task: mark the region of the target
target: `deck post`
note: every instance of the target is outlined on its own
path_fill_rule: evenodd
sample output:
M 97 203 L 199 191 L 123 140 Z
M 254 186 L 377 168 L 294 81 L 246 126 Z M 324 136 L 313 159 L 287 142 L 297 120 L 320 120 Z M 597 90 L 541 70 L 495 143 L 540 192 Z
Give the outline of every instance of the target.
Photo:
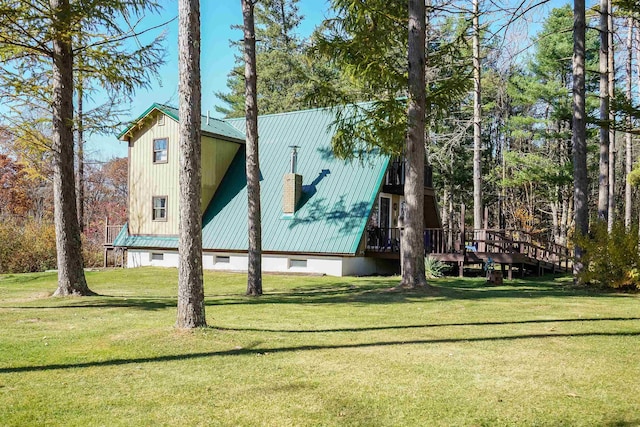
M 458 264 L 459 273 L 459 277 L 462 278 L 464 277 L 464 261 L 459 261 Z
M 512 280 L 513 277 L 512 268 L 513 270 L 512 265 L 510 262 L 508 265 L 508 279 L 511 280 Z
M 104 240 L 104 254 L 103 259 L 105 269 L 108 265 L 108 245 L 107 247 L 108 239 L 108 232 L 109 220 L 108 216 L 105 216 Z
M 537 274 L 539 277 L 543 275 L 544 274 L 542 274 L 544 270 L 542 266 L 542 263 L 539 259 L 537 265 L 538 274 Z

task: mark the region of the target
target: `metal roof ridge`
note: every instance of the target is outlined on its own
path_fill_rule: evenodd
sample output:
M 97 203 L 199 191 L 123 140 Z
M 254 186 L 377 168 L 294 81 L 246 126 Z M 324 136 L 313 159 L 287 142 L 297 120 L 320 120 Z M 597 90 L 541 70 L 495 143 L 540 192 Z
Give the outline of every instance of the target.
M 226 120 L 213 117 L 207 115 L 201 114 L 201 126 L 201 130 L 211 134 L 231 138 L 240 141 L 244 141 L 245 135 L 226 121 Z M 128 123 L 126 128 L 117 135 L 117 138 L 120 139 L 130 131 L 135 125 L 137 123 L 146 117 L 156 109 L 169 116 L 173 119 L 179 122 L 179 108 L 170 105 L 154 102 L 151 106 L 146 109 L 143 113 L 133 120 Z M 226 135 L 219 135 L 218 133 L 203 129 L 206 126 L 211 126 L 206 123 L 206 120 L 214 120 L 224 126 L 228 126 L 233 133 L 239 132 L 241 134 L 236 136 Z

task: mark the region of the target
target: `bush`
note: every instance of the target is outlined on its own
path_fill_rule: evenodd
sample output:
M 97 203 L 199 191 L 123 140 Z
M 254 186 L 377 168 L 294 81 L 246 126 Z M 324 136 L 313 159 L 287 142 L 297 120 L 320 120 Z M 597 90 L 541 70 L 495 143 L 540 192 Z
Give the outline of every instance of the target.
M 616 221 L 613 226 L 611 233 L 607 233 L 607 224 L 600 221 L 593 226 L 589 236 L 578 236 L 575 243 L 583 249 L 583 256 L 582 260 L 584 267 L 578 277 L 580 282 L 599 286 L 605 288 L 640 290 L 640 261 L 638 227 L 632 227 L 628 231 L 622 222 Z
M 444 270 L 449 267 L 444 263 L 431 257 L 432 256 L 428 256 L 424 258 L 425 272 L 426 279 L 430 279 L 442 277 Z
M 57 264 L 56 251 L 55 229 L 53 224 L 48 222 L 40 222 L 33 220 L 28 220 L 22 223 L 9 220 L 0 223 L 0 273 L 17 273 L 34 272 L 55 269 Z

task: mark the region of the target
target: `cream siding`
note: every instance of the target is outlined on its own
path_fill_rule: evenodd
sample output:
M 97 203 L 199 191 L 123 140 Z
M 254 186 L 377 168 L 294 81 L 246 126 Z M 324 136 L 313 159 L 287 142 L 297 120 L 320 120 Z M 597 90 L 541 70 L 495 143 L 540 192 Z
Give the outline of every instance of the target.
M 134 133 L 129 143 L 129 233 L 133 235 L 178 235 L 179 166 L 178 139 L 179 133 L 178 122 L 168 116 L 164 116 L 164 125 L 160 125 L 158 119 L 159 112 L 153 112 Z M 202 211 L 205 211 L 229 166 L 239 148 L 240 144 L 203 136 L 202 143 Z M 152 200 L 153 196 L 167 196 L 167 221 L 152 221 Z M 159 138 L 168 138 L 167 163 L 153 163 L 153 140 Z
M 129 230 L 130 234 L 147 235 L 153 234 L 162 235 L 178 235 L 178 179 L 179 169 L 178 146 L 178 123 L 165 115 L 164 125 L 158 124 L 157 118 L 160 113 L 156 112 L 146 119 L 139 130 L 135 131 L 129 143 L 130 150 L 129 155 Z M 152 221 L 152 200 L 153 196 L 167 196 L 167 216 L 166 221 Z M 168 138 L 166 163 L 153 163 L 153 139 Z
M 222 179 L 238 150 L 240 146 L 238 143 L 225 141 L 206 136 L 202 136 L 202 214 L 205 211 L 212 199 Z

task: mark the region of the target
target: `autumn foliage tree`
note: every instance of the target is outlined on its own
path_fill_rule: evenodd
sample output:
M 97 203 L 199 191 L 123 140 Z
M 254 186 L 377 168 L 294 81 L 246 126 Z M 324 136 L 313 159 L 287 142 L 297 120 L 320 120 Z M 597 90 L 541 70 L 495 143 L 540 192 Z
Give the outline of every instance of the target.
M 80 229 L 77 216 L 74 171 L 74 120 L 73 107 L 75 58 L 83 57 L 83 74 L 96 78 L 107 91 L 113 88 L 134 88 L 146 82 L 153 69 L 152 65 L 157 59 L 155 44 L 133 44 L 134 48 L 123 45 L 122 41 L 139 33 L 128 23 L 137 21 L 146 11 L 158 9 L 156 2 L 143 0 L 106 0 L 99 2 L 72 2 L 68 0 L 35 0 L 19 2 L 8 0 L 0 0 L 0 85 L 3 89 L 0 93 L 0 98 L 14 108 L 32 108 L 36 106 L 51 114 L 52 139 L 50 149 L 53 168 L 52 172 L 57 249 L 58 287 L 54 295 L 90 295 L 83 269 Z

